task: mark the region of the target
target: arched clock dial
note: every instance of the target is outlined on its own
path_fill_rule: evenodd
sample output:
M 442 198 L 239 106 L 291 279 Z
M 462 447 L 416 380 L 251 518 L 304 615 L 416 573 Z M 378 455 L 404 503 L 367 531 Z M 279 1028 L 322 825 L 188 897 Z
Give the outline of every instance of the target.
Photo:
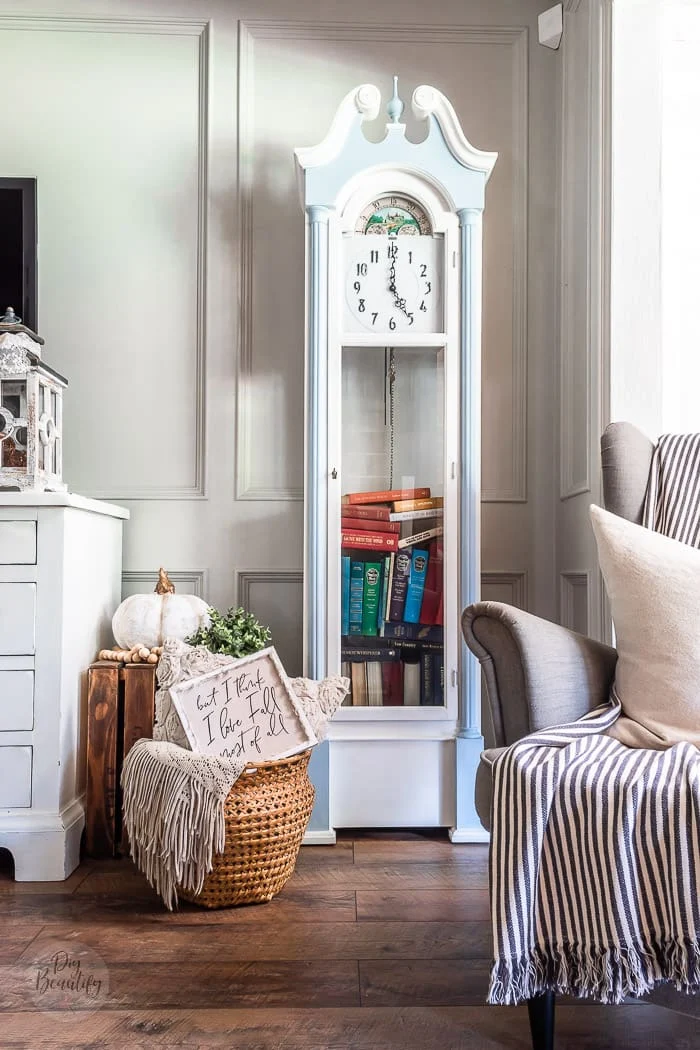
M 443 327 L 442 277 L 443 239 L 439 236 L 400 233 L 393 234 L 368 232 L 349 236 L 346 241 L 345 284 L 345 331 L 364 331 L 376 333 L 413 332 L 441 332 Z
M 432 235 L 431 223 L 426 212 L 417 202 L 402 194 L 385 194 L 373 200 L 366 206 L 358 217 L 355 227 L 356 234 L 399 236 L 414 235 Z

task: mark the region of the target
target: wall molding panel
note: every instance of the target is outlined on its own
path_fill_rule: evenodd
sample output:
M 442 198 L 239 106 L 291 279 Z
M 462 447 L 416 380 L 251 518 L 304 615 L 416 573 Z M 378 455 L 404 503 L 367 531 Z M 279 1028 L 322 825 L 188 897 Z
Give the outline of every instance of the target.
M 116 501 L 140 500 L 193 500 L 206 498 L 206 274 L 208 195 L 208 129 L 210 50 L 210 23 L 205 20 L 170 19 L 164 20 L 104 17 L 87 18 L 42 16 L 0 16 L 0 30 L 44 32 L 86 33 L 194 37 L 198 39 L 198 118 L 196 207 L 197 215 L 197 275 L 193 307 L 196 317 L 196 340 L 194 351 L 193 389 L 195 402 L 194 442 L 194 474 L 191 484 L 172 487 L 149 486 L 141 488 L 82 489 L 85 496 Z M 189 302 L 193 292 L 188 288 L 183 297 Z
M 251 588 L 257 583 L 280 583 L 284 584 L 294 582 L 303 583 L 303 572 L 299 570 L 244 569 L 236 571 L 236 582 L 235 591 L 237 604 L 248 610 L 251 596 Z M 298 616 L 302 615 L 301 608 Z
M 569 629 L 586 635 L 590 633 L 591 610 L 589 596 L 589 574 L 587 570 L 580 572 L 560 572 L 560 623 Z
M 183 569 L 179 570 L 168 571 L 168 576 L 176 588 L 176 593 L 193 594 L 206 600 L 208 589 L 207 582 L 207 570 L 201 569 Z M 137 593 L 134 589 L 134 584 L 141 588 L 140 593 L 148 593 L 153 591 L 158 577 L 157 571 L 141 571 L 135 570 L 122 572 L 122 594 L 125 584 L 130 584 L 129 593 Z
M 527 571 L 493 571 L 481 573 L 482 600 L 504 601 L 526 611 L 528 607 L 528 596 Z M 502 593 L 506 590 L 506 596 Z
M 511 484 L 500 490 L 483 489 L 482 502 L 522 503 L 527 501 L 527 359 L 528 120 L 528 28 L 523 26 L 397 25 L 367 23 L 354 24 L 249 19 L 239 25 L 238 107 L 239 125 L 238 154 L 238 214 L 240 237 L 239 299 L 240 303 L 237 411 L 236 499 L 246 500 L 303 500 L 303 487 L 290 486 L 271 487 L 256 478 L 251 403 L 255 370 L 253 319 L 253 195 L 255 164 L 255 116 L 253 104 L 255 77 L 255 46 L 257 40 L 368 41 L 468 44 L 510 46 L 512 55 L 513 87 L 512 95 L 513 121 L 513 217 L 512 388 L 511 412 L 513 427 Z

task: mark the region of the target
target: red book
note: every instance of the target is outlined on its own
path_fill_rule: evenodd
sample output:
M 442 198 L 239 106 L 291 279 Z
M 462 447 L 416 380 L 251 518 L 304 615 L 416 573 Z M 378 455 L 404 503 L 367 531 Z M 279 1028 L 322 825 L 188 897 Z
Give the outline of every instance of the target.
M 387 503 L 405 500 L 415 500 L 430 497 L 430 487 L 420 488 L 363 492 L 346 494 L 341 497 L 344 505 Z
M 341 529 L 348 531 L 354 531 L 358 530 L 363 531 L 369 530 L 377 532 L 381 532 L 400 533 L 401 526 L 401 522 L 382 521 L 378 520 L 372 521 L 371 525 L 368 525 L 367 520 L 343 515 L 341 518 Z
M 441 625 L 443 624 L 444 615 L 443 614 L 443 595 L 441 592 L 440 596 L 437 614 L 436 615 L 435 623 Z
M 424 591 L 419 620 L 420 624 L 429 625 L 437 623 L 437 617 L 442 595 L 443 565 L 443 547 L 442 540 L 434 539 L 429 546 L 429 558 Z
M 382 680 L 383 706 L 403 706 L 403 663 L 399 660 L 381 662 Z
M 398 551 L 398 535 L 394 533 L 386 533 L 354 530 L 350 531 L 342 529 L 341 534 L 341 546 L 345 548 L 376 551 L 380 553 Z
M 390 507 L 377 504 L 378 505 L 352 505 L 352 510 L 348 509 L 346 513 L 351 514 L 353 518 L 365 519 L 375 521 L 389 521 L 391 512 Z

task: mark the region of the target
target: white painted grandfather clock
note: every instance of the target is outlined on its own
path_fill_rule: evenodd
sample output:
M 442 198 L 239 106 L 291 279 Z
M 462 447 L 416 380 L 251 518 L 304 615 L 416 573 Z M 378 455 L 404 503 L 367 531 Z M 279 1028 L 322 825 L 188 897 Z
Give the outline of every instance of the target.
M 351 679 L 352 695 L 332 721 L 328 743 L 318 747 L 311 767 L 318 799 L 306 841 L 332 842 L 336 827 L 449 827 L 453 841 L 477 841 L 485 837 L 474 807 L 475 775 L 482 746 L 479 667 L 462 642 L 460 611 L 480 595 L 480 399 L 481 221 L 486 183 L 497 156 L 471 147 L 447 98 L 434 88 L 420 85 L 411 97 L 414 116 L 428 123 L 427 136 L 419 144 L 407 140 L 400 118 L 403 110 L 395 77 L 384 138 L 372 144 L 361 126 L 377 118 L 381 103 L 379 88 L 365 83 L 342 100 L 326 138 L 318 146 L 295 150 L 307 222 L 306 313 L 305 672 L 316 679 L 340 671 Z

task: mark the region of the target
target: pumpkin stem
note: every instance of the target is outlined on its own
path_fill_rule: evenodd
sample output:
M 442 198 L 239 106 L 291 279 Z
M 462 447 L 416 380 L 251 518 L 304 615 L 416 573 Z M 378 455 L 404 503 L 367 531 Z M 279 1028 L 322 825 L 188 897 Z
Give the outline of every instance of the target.
M 175 592 L 175 587 L 170 580 L 165 569 L 160 566 L 158 580 L 155 590 L 155 593 L 161 595 Z

